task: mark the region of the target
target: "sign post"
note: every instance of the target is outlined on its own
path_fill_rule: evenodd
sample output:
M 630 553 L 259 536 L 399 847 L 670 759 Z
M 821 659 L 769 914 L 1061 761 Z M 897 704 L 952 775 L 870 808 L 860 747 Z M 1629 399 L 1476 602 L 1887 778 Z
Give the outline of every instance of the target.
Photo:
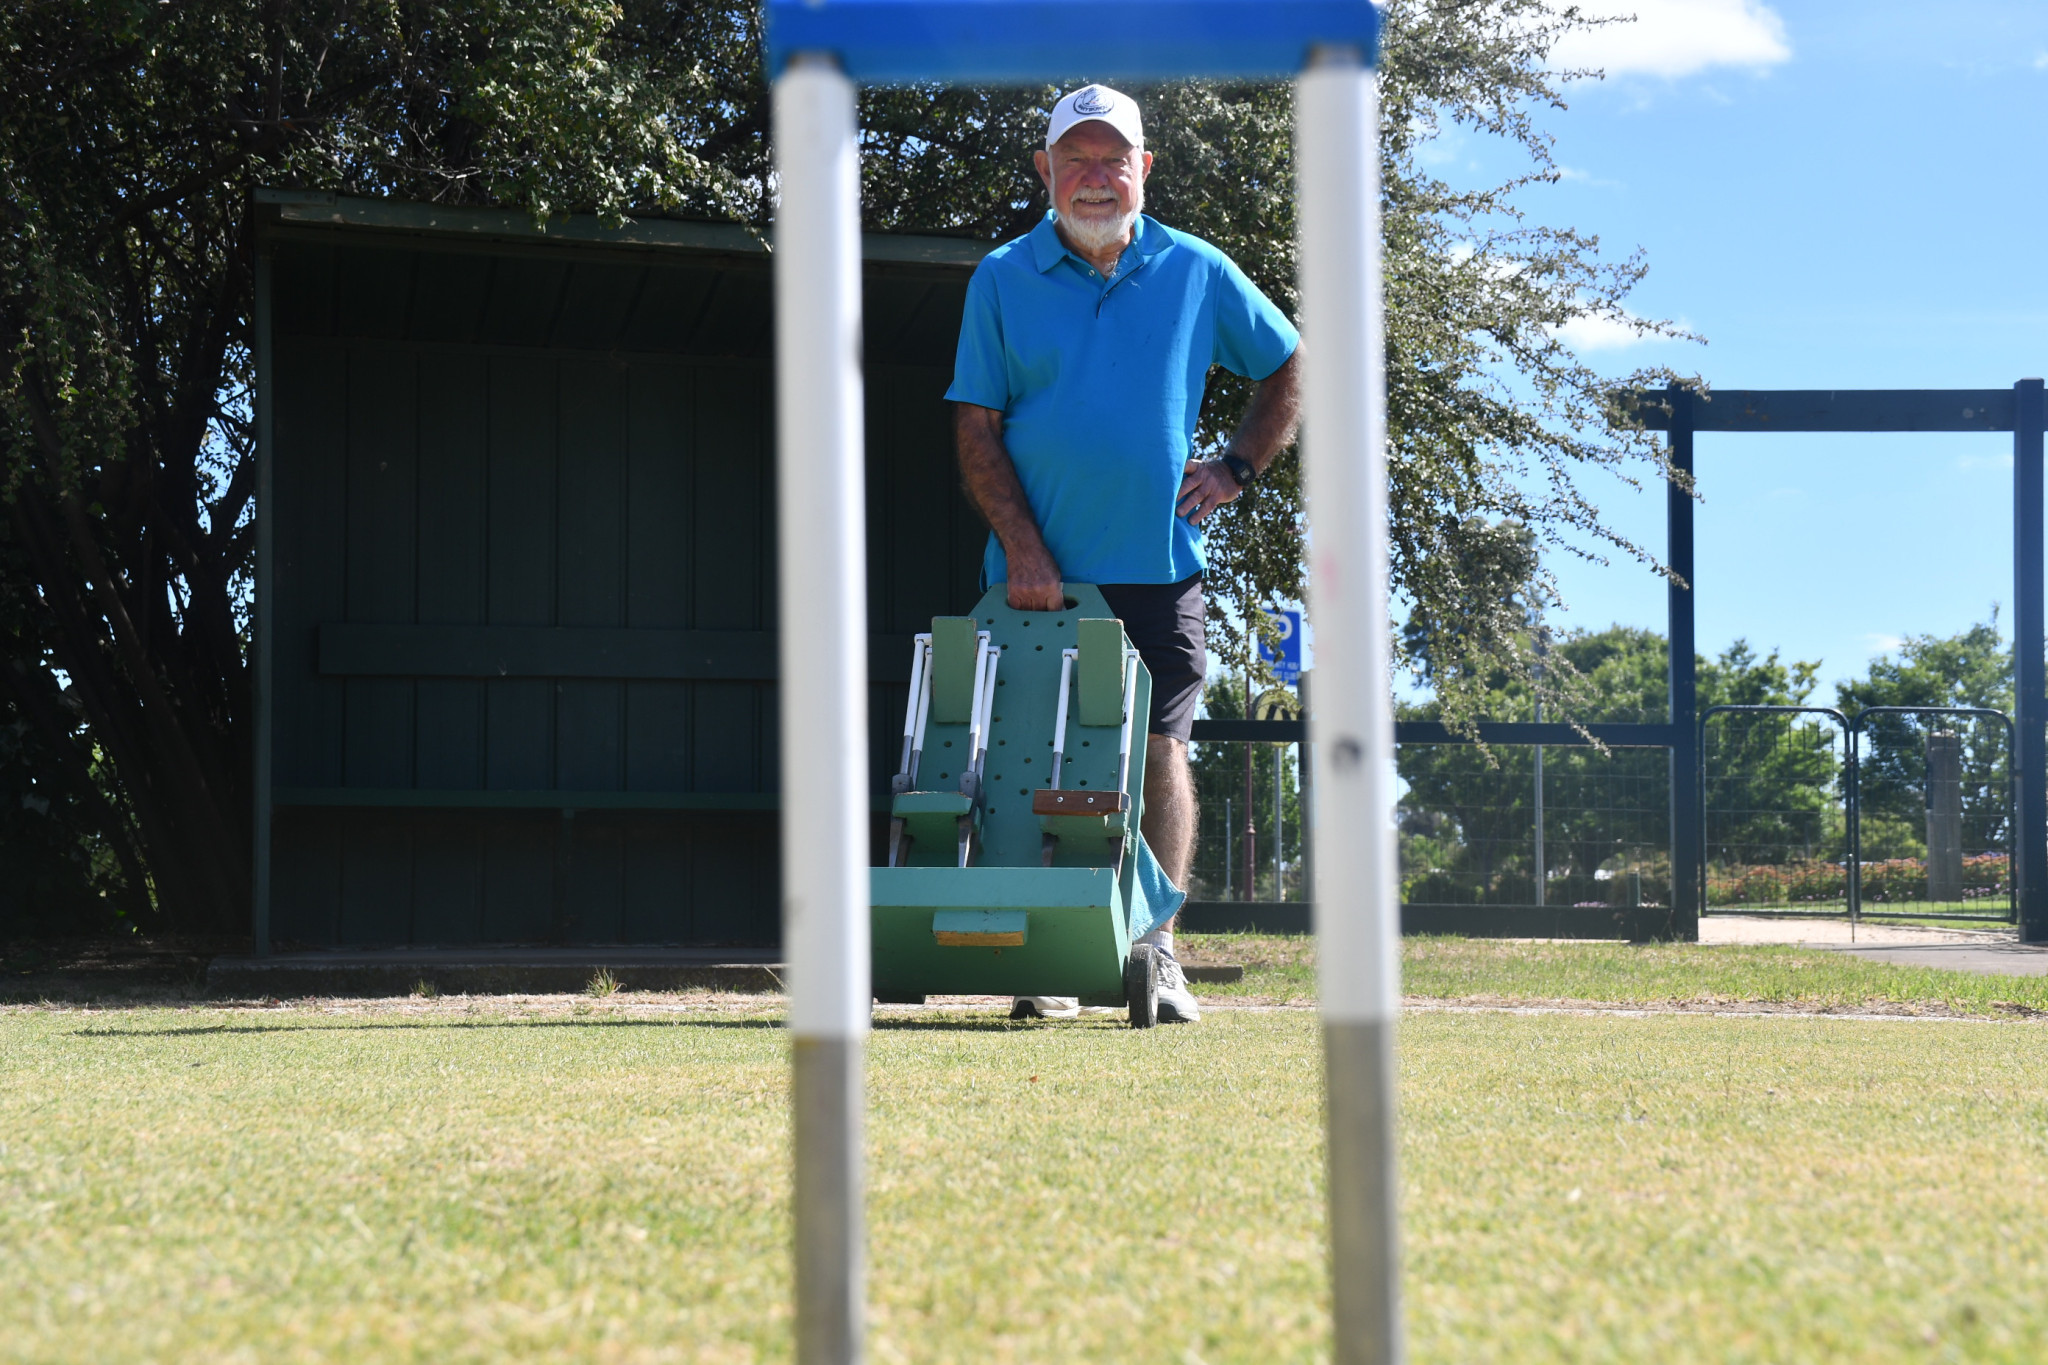
M 1290 687 L 1297 683 L 1302 669 L 1302 614 L 1295 609 L 1264 611 L 1277 628 L 1277 638 L 1270 642 L 1262 635 L 1258 640 L 1258 655 L 1269 664 L 1277 681 Z
M 1305 473 L 1314 550 L 1310 596 L 1319 624 L 1318 708 L 1310 723 L 1325 826 L 1341 832 L 1324 854 L 1317 922 L 1326 1065 L 1335 1360 L 1341 1365 L 1393 1365 L 1402 1360 L 1394 1139 L 1394 1026 L 1398 995 L 1398 912 L 1395 897 L 1393 744 L 1387 628 L 1387 546 L 1378 196 L 1377 9 L 1367 0 L 766 0 L 765 16 L 780 202 L 775 247 L 785 930 L 794 1060 L 796 1311 L 798 1365 L 852 1365 L 863 1358 L 862 1051 L 871 1009 L 866 876 L 865 623 L 855 82 L 1040 83 L 1080 70 L 1131 79 L 1296 77 L 1305 386 Z

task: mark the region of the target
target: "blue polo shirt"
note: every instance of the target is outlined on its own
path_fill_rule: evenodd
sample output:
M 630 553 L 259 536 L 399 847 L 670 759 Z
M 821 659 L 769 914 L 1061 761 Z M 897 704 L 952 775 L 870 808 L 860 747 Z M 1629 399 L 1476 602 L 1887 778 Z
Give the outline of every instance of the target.
M 957 350 L 955 378 L 946 398 L 1004 412 L 1004 440 L 1041 532 L 1066 581 L 1088 583 L 1174 583 L 1203 570 L 1202 530 L 1174 512 L 1185 463 L 1191 455 L 1209 368 L 1214 364 L 1251 379 L 1265 379 L 1293 354 L 1299 334 L 1272 302 L 1215 246 L 1141 215 L 1131 243 L 1108 280 L 1062 242 L 1049 213 L 1032 231 L 984 257 L 970 281 Z M 992 534 L 984 557 L 984 583 L 1007 581 L 1005 554 Z

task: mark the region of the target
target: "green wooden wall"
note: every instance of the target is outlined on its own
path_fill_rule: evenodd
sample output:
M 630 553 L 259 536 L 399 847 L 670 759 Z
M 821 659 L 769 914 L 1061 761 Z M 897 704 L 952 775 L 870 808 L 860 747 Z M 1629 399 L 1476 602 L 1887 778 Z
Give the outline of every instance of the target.
M 268 409 L 275 547 L 260 577 L 272 631 L 270 934 L 278 946 L 567 942 L 767 946 L 778 939 L 774 455 L 769 261 L 745 241 L 541 240 L 514 223 L 488 233 L 441 209 L 426 228 L 385 206 L 339 223 L 287 211 L 263 221 L 269 342 L 258 366 Z M 920 252 L 884 243 L 866 277 L 872 748 L 878 793 L 895 758 L 912 630 L 973 603 L 983 531 L 957 492 L 944 394 L 972 252 L 942 242 Z

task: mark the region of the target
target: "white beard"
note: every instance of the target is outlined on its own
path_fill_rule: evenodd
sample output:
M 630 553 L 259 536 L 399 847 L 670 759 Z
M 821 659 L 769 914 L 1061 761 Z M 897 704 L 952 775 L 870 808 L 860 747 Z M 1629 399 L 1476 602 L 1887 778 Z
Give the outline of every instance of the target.
M 1111 218 L 1082 219 L 1064 214 L 1058 215 L 1058 222 L 1073 245 L 1085 252 L 1103 251 L 1124 241 L 1132 230 L 1144 207 L 1143 186 L 1138 185 L 1132 207 L 1128 212 Z

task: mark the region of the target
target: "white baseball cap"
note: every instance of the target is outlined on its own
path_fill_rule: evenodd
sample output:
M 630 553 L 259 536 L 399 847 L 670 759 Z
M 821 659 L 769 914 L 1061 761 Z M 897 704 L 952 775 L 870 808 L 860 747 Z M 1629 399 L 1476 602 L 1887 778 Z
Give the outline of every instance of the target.
M 1075 125 L 1091 121 L 1102 122 L 1116 131 L 1133 147 L 1142 148 L 1144 144 L 1140 113 L 1136 102 L 1129 96 L 1101 84 L 1090 84 L 1072 91 L 1059 100 L 1051 115 L 1045 145 L 1049 149 Z

